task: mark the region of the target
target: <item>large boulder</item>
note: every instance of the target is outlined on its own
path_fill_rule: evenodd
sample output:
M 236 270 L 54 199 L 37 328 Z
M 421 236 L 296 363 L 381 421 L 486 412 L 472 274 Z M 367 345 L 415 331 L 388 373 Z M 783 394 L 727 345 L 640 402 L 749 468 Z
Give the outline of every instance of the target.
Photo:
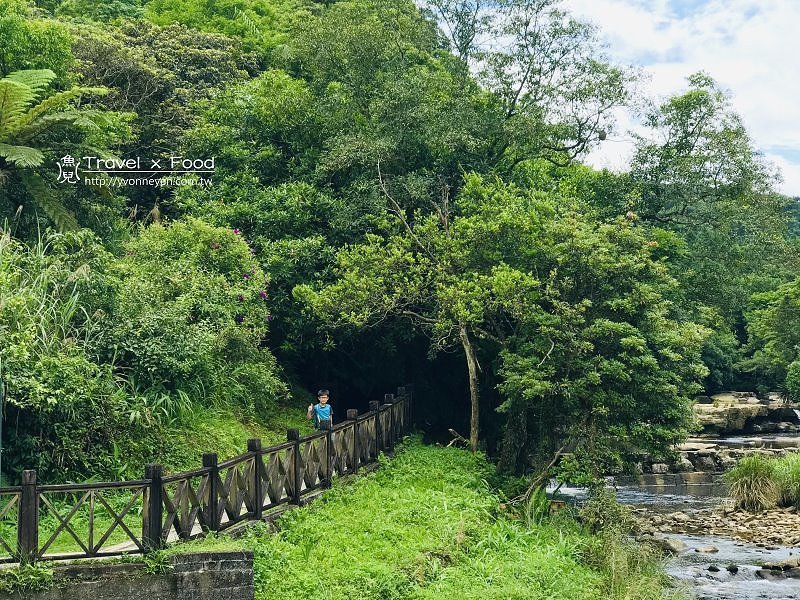
M 665 538 L 658 537 L 650 539 L 650 543 L 654 545 L 666 553 L 675 555 L 685 551 L 688 547 L 686 543 L 679 539 L 664 537 Z
M 694 408 L 694 413 L 698 422 L 706 433 L 717 434 L 726 434 L 744 432 L 749 422 L 766 418 L 770 412 L 766 401 L 762 402 L 754 395 L 744 395 L 740 392 L 726 392 L 712 396 L 712 403 L 695 403 Z

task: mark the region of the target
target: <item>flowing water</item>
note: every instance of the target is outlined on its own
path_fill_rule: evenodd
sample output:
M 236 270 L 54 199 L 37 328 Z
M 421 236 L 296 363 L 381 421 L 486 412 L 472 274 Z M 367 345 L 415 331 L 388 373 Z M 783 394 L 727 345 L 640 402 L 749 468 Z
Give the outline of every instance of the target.
M 781 548 L 770 550 L 754 545 L 720 537 L 673 534 L 664 534 L 669 537 L 682 540 L 688 547 L 687 551 L 671 558 L 667 564 L 667 571 L 675 580 L 677 585 L 698 600 L 800 600 L 800 579 L 789 579 L 770 581 L 759 578 L 755 573 L 764 562 L 778 561 L 800 557 L 800 548 Z M 637 484 L 615 482 L 609 477 L 608 484 L 616 490 L 617 499 L 622 503 L 660 513 L 712 508 L 725 500 L 725 488 L 720 475 L 693 473 L 691 478 L 684 474 L 647 475 Z M 797 446 L 798 433 L 749 436 L 734 436 L 711 440 L 720 446 L 744 448 L 751 447 L 778 447 Z M 563 499 L 580 504 L 586 497 L 586 489 L 564 485 L 557 490 L 552 484 L 548 491 Z M 717 553 L 695 553 L 696 548 L 709 545 L 719 548 Z

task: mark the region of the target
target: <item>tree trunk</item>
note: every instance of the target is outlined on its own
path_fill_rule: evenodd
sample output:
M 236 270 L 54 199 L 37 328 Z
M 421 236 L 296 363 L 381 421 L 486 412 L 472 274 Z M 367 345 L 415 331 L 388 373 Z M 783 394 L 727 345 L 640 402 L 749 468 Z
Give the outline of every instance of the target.
M 477 373 L 478 365 L 476 357 L 471 343 L 468 336 L 465 326 L 461 324 L 459 334 L 465 353 L 469 375 L 470 396 L 471 408 L 470 431 L 470 445 L 472 452 L 476 451 L 478 446 L 479 412 L 478 377 Z

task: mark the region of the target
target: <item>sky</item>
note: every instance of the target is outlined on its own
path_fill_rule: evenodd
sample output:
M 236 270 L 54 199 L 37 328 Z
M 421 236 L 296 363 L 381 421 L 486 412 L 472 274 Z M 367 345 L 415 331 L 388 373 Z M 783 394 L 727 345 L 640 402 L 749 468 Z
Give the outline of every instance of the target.
M 573 14 L 599 26 L 601 38 L 607 42 L 609 56 L 616 63 L 641 67 L 648 79 L 642 83 L 643 91 L 658 100 L 686 90 L 688 74 L 703 70 L 731 95 L 733 108 L 742 118 L 756 148 L 782 171 L 783 180 L 778 190 L 791 196 L 800 196 L 800 20 L 800 0 L 565 0 L 563 6 Z M 587 158 L 591 165 L 618 170 L 624 168 L 631 153 L 631 138 L 626 131 L 637 128 L 638 122 L 631 116 L 621 111 L 618 130 Z

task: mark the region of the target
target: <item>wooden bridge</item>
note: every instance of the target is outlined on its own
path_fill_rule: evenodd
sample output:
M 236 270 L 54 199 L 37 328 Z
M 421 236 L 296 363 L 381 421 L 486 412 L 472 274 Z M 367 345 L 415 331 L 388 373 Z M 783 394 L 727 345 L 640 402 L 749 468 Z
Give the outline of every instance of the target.
M 287 442 L 262 449 L 260 439 L 251 439 L 244 454 L 220 462 L 214 453 L 204 454 L 202 467 L 188 472 L 166 475 L 159 464 L 147 465 L 143 480 L 76 484 L 38 485 L 35 470 L 22 471 L 22 486 L 0 487 L 0 562 L 26 562 L 97 557 L 146 552 L 163 547 L 168 541 L 193 539 L 206 533 L 222 531 L 242 522 L 268 518 L 286 509 L 288 505 L 301 505 L 330 485 L 333 477 L 359 473 L 360 469 L 376 462 L 381 451 L 390 450 L 410 430 L 412 403 L 411 386 L 399 387 L 396 395 L 386 394 L 383 403 L 370 402 L 370 411 L 360 416 L 356 410 L 347 410 L 347 418 L 332 428 L 301 437 L 296 429 L 287 430 Z

